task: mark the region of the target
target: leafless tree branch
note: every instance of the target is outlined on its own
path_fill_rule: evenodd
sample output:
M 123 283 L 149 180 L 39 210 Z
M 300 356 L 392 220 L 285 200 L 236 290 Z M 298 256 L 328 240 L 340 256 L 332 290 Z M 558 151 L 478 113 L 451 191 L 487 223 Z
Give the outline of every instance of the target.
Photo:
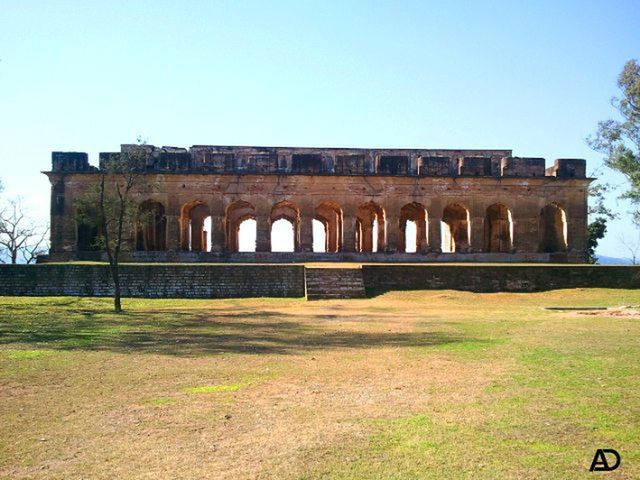
M 29 219 L 23 206 L 21 198 L 9 199 L 0 210 L 0 262 L 15 264 L 19 261 L 26 263 L 31 263 L 35 261 L 37 256 L 45 252 L 48 248 L 47 244 L 48 228 L 37 224 Z

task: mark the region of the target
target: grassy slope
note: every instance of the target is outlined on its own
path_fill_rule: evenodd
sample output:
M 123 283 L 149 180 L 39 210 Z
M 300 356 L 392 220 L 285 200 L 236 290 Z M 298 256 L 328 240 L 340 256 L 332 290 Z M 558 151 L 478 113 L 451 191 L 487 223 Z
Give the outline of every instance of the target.
M 128 313 L 119 319 L 110 313 L 110 299 L 46 298 L 0 298 L 0 476 L 15 478 L 245 478 L 586 478 L 595 448 L 616 448 L 622 455 L 623 466 L 607 478 L 640 478 L 640 320 L 542 310 L 541 306 L 613 306 L 640 303 L 640 291 L 578 289 L 534 294 L 475 294 L 449 291 L 397 292 L 362 301 L 326 302 L 268 299 L 234 300 L 125 300 Z

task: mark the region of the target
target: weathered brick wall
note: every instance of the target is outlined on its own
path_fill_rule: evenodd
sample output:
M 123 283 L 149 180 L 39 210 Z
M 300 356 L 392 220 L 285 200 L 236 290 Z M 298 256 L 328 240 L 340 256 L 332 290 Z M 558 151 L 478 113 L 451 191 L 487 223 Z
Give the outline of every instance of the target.
M 565 288 L 591 287 L 600 288 L 640 288 L 640 267 L 630 266 L 598 266 L 576 265 L 559 266 L 513 265 L 496 266 L 482 265 L 435 265 L 423 266 L 365 265 L 363 269 L 363 277 L 366 288 L 375 291 L 430 289 L 452 289 L 478 292 L 519 291 L 525 292 Z
M 255 265 L 237 266 L 209 265 L 166 265 L 151 264 L 147 265 L 121 265 L 121 279 L 123 296 L 157 298 L 223 298 L 246 297 L 301 297 L 305 296 L 304 277 L 304 267 L 292 265 Z M 0 295 L 55 296 L 65 295 L 74 296 L 111 296 L 113 289 L 108 268 L 104 265 L 79 265 L 45 264 L 37 265 L 0 266 Z

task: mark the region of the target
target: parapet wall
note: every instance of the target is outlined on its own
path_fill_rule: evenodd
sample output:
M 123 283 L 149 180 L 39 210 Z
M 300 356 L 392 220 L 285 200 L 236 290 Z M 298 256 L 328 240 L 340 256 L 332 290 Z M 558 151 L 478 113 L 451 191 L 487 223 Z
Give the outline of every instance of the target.
M 525 292 L 567 288 L 640 288 L 640 266 L 601 266 L 509 265 L 501 266 L 474 264 L 470 265 L 363 265 L 362 270 L 364 284 L 369 292 L 376 293 L 393 290 L 448 289 L 482 292 Z M 147 298 L 229 298 L 252 297 L 303 297 L 305 293 L 305 267 L 301 265 L 221 265 L 203 264 L 177 265 L 154 264 L 142 265 L 131 264 L 121 266 L 123 296 Z M 47 264 L 41 265 L 0 265 L 0 296 L 111 296 L 113 291 L 107 265 Z
M 114 155 L 134 153 L 144 158 L 145 172 L 168 173 L 266 174 L 343 175 L 425 176 L 462 177 L 531 177 L 550 176 L 562 178 L 585 178 L 585 159 L 560 159 L 555 161 L 553 166 L 545 170 L 545 160 L 540 158 L 512 157 L 512 150 L 426 149 L 380 149 L 216 146 L 195 145 L 188 149 L 177 147 L 157 147 L 150 145 L 121 145 L 121 152 L 100 152 L 100 167 L 90 166 L 86 152 L 52 152 L 52 172 L 94 172 L 104 168 L 106 161 Z
M 368 265 L 363 266 L 363 277 L 366 288 L 374 292 L 380 292 L 396 290 L 461 290 L 477 292 L 528 292 L 569 288 L 640 288 L 640 267 L 630 266 L 610 266 L 592 265 L 570 266 L 542 265 L 481 265 L 431 265 L 427 266 L 413 265 L 386 265 L 382 266 Z
M 301 297 L 305 296 L 304 281 L 304 267 L 287 265 L 276 267 L 265 265 L 226 266 L 222 265 L 133 265 L 121 265 L 121 286 L 123 296 L 147 298 L 226 298 L 261 297 Z M 50 264 L 46 265 L 32 265 L 0 266 L 0 295 L 33 296 L 113 296 L 113 289 L 108 265 Z

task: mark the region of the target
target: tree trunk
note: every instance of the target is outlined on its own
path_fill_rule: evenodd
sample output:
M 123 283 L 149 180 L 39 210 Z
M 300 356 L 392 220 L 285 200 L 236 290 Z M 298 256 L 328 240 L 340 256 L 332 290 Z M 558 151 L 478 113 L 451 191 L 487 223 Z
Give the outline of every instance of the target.
M 119 266 L 116 262 L 115 264 L 111 265 L 112 276 L 114 284 L 114 307 L 115 313 L 122 313 L 121 298 L 121 293 L 119 273 Z

